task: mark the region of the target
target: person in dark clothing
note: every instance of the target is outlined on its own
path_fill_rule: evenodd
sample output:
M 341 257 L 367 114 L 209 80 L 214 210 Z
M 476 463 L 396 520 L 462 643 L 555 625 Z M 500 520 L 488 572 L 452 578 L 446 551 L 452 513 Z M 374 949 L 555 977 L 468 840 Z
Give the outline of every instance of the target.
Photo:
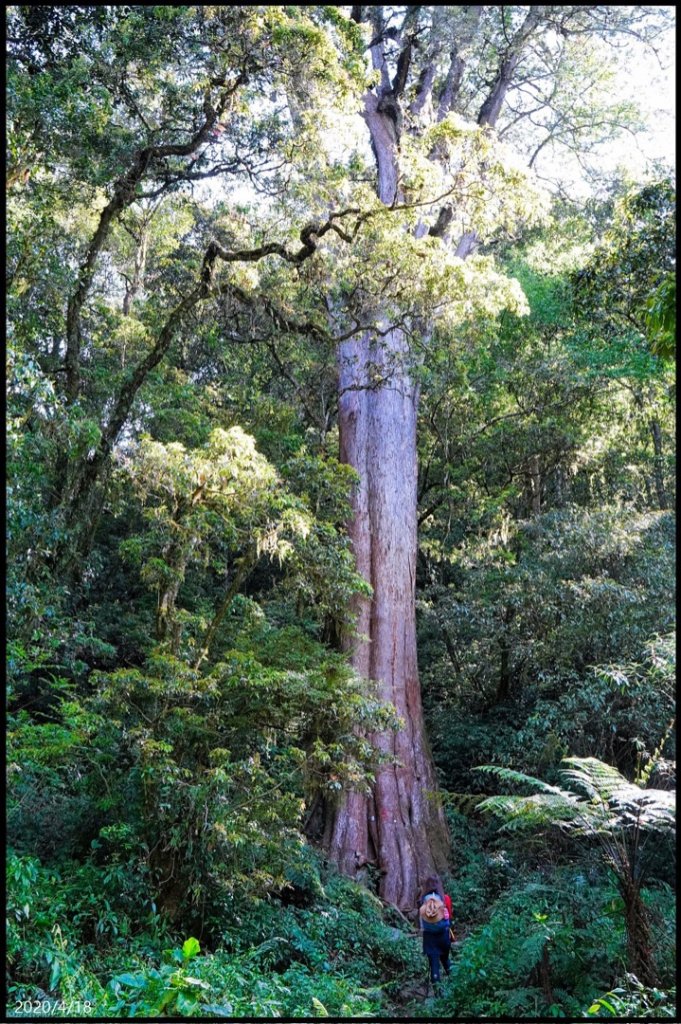
M 451 912 L 451 899 L 444 894 L 440 881 L 435 877 L 429 877 L 425 883 L 419 901 L 419 911 L 430 897 L 435 897 L 443 904 L 443 915 L 441 921 L 430 923 L 419 914 L 420 927 L 423 934 L 423 952 L 428 957 L 430 968 L 430 977 L 434 987 L 440 984 L 440 967 L 441 963 L 446 975 L 450 973 L 449 955 L 451 944 L 450 934 Z

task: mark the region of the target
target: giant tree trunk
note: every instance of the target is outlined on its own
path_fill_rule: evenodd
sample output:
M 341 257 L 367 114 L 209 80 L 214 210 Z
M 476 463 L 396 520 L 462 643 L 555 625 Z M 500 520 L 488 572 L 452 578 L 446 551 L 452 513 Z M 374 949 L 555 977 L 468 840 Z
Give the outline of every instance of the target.
M 355 609 L 359 634 L 350 655 L 353 665 L 363 677 L 376 680 L 381 698 L 391 701 L 405 722 L 398 734 L 385 733 L 372 737 L 379 750 L 395 755 L 400 763 L 380 769 L 370 799 L 357 793 L 346 794 L 327 823 L 325 840 L 331 856 L 345 873 L 356 875 L 366 862 L 376 862 L 382 874 L 381 895 L 402 909 L 413 906 L 418 887 L 427 876 L 444 868 L 448 843 L 443 813 L 437 799 L 434 770 L 424 731 L 416 653 L 415 616 L 415 573 L 417 546 L 416 431 L 418 392 L 409 369 L 405 333 L 385 323 L 381 331 L 342 344 L 339 355 L 341 457 L 359 472 L 350 532 L 358 569 L 373 586 L 373 599 L 358 599 Z M 376 162 L 378 197 L 388 207 L 401 201 L 400 139 L 403 125 L 403 100 L 415 49 L 420 7 L 406 7 L 401 29 L 390 25 L 381 6 L 352 6 L 352 20 L 371 22 L 371 58 L 378 80 L 364 95 L 362 116 L 367 125 Z M 435 22 L 429 58 L 418 77 L 411 112 L 418 121 L 441 120 L 453 107 L 464 68 L 457 42 L 450 50 L 450 63 L 434 114 L 433 91 L 441 42 Z M 541 8 L 531 8 L 504 52 L 491 92 L 480 110 L 478 124 L 494 127 L 520 57 L 541 16 Z M 483 8 L 474 6 L 469 19 L 459 25 L 462 46 L 471 39 Z M 452 210 L 443 209 L 429 233 L 445 237 L 451 225 Z M 473 230 L 461 241 L 456 253 L 464 259 L 474 247 L 477 237 Z M 395 64 L 387 58 L 387 38 L 398 40 L 400 53 Z M 417 238 L 426 232 L 425 220 L 417 229 Z
M 424 730 L 416 652 L 415 593 L 417 502 L 416 422 L 418 394 L 406 364 L 406 343 L 402 332 L 395 330 L 378 340 L 368 336 L 344 343 L 339 354 L 341 459 L 355 468 L 360 476 L 353 498 L 353 516 L 349 531 L 359 571 L 373 587 L 373 597 L 356 599 L 357 635 L 351 642 L 350 658 L 359 675 L 377 681 L 379 698 L 391 702 L 405 723 L 399 731 L 374 734 L 371 739 L 380 752 L 398 757 L 398 763 L 380 767 L 370 799 L 358 793 L 346 793 L 334 810 L 325 835 L 330 855 L 343 873 L 356 876 L 365 863 L 377 863 L 381 873 L 380 892 L 384 899 L 404 910 L 413 907 L 418 888 L 428 876 L 445 868 L 448 843 L 443 812 L 438 797 L 433 765 Z M 381 383 L 370 385 L 369 370 Z
M 330 857 L 343 873 L 356 877 L 367 863 L 376 863 L 381 873 L 380 895 L 401 909 L 412 909 L 418 889 L 428 876 L 445 869 L 448 840 L 444 816 L 438 797 L 433 763 L 425 735 L 417 663 L 415 615 L 415 581 L 417 546 L 417 480 L 416 429 L 418 390 L 410 375 L 408 346 L 404 332 L 385 323 L 381 331 L 344 342 L 339 349 L 339 419 L 341 460 L 353 466 L 359 474 L 349 531 L 358 570 L 373 587 L 372 599 L 358 598 L 355 605 L 357 635 L 349 653 L 353 666 L 362 677 L 377 681 L 379 698 L 391 702 L 405 723 L 399 731 L 374 734 L 371 738 L 378 750 L 398 760 L 378 769 L 371 797 L 349 792 L 330 811 L 324 838 Z M 382 48 L 383 12 L 378 8 L 369 8 L 377 40 L 371 48 L 372 60 L 381 77 L 381 85 L 365 94 L 363 116 L 369 130 L 377 167 L 377 193 L 388 207 L 400 198 L 400 99 L 410 58 L 400 61 L 392 84 Z

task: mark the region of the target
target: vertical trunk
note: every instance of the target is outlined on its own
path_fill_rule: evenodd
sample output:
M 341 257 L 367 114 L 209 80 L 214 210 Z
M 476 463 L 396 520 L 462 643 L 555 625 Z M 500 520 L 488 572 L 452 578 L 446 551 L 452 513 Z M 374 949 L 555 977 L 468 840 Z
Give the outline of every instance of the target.
M 508 628 L 515 615 L 514 607 L 506 606 L 503 611 L 502 616 L 503 629 L 499 640 L 500 656 L 500 670 L 495 703 L 500 703 L 508 699 L 510 695 L 512 677 L 510 661 L 511 648 Z
M 417 545 L 417 482 L 416 427 L 418 392 L 408 369 L 408 345 L 402 330 L 385 328 L 379 337 L 368 334 L 341 344 L 339 352 L 339 401 L 340 457 L 356 469 L 360 478 L 353 499 L 353 518 L 348 527 L 357 567 L 373 588 L 373 598 L 357 598 L 355 605 L 357 635 L 350 656 L 354 668 L 363 678 L 376 680 L 380 699 L 392 702 L 404 722 L 400 731 L 374 734 L 371 738 L 379 751 L 397 760 L 378 769 L 371 798 L 355 792 L 346 793 L 331 811 L 325 831 L 326 847 L 342 872 L 355 877 L 367 862 L 376 862 L 381 872 L 380 893 L 384 899 L 402 909 L 412 909 L 425 878 L 445 868 L 448 843 L 443 810 L 438 800 L 434 768 L 425 735 L 416 655 L 415 580 Z M 376 92 L 364 93 L 364 113 L 377 163 L 379 199 L 390 207 L 399 197 L 400 96 L 405 85 L 410 49 L 404 49 L 394 81 L 390 82 L 381 42 L 371 47 L 373 64 L 382 77 Z M 383 33 L 383 11 L 380 7 L 370 9 L 377 38 Z
M 357 470 L 359 477 L 353 496 L 353 517 L 348 527 L 358 570 L 367 580 L 371 580 L 371 538 L 369 518 L 367 455 L 369 391 L 366 386 L 369 339 L 367 335 L 360 340 L 352 339 L 342 345 L 339 352 L 339 393 L 340 459 Z M 326 823 L 324 842 L 342 874 L 356 876 L 368 861 L 376 861 L 376 851 L 369 835 L 369 799 L 358 792 L 350 792 L 344 795 L 339 805 L 331 810 Z M 347 638 L 342 643 L 350 655 L 351 663 L 360 676 L 368 679 L 370 675 L 370 636 L 371 602 L 366 596 L 354 597 L 350 610 L 355 617 L 357 637 L 349 650 Z
M 503 637 L 500 642 L 500 671 L 495 703 L 501 703 L 507 700 L 510 694 L 510 664 L 509 660 L 510 652 L 507 638 Z
M 192 537 L 172 544 L 163 556 L 166 563 L 171 568 L 172 577 L 164 587 L 159 588 L 157 605 L 156 622 L 156 639 L 160 642 L 170 640 L 170 650 L 176 656 L 179 648 L 180 634 L 179 625 L 175 620 L 175 608 L 180 587 L 184 580 L 186 570 L 192 551 L 195 547 L 198 538 Z
M 135 253 L 133 275 L 132 279 L 126 281 L 126 288 L 122 310 L 125 316 L 129 315 L 134 301 L 142 288 L 145 273 L 149 240 L 151 214 L 141 222 L 139 235 L 133 237 L 137 243 Z
M 658 975 L 653 953 L 648 913 L 641 897 L 639 884 L 632 877 L 619 880 L 624 903 L 627 938 L 627 966 L 643 985 L 653 987 L 659 984 Z
M 156 621 L 156 640 L 160 642 L 166 640 L 171 635 L 175 641 L 176 637 L 173 619 L 176 601 L 181 581 L 178 577 L 169 585 L 159 591 L 157 604 Z M 173 653 L 176 653 L 173 643 Z
M 495 126 L 499 116 L 517 64 L 521 53 L 511 53 L 503 62 L 491 89 L 480 110 L 478 117 L 478 124 L 491 127 Z
M 507 49 L 501 60 L 491 88 L 478 114 L 478 125 L 495 127 L 500 114 L 508 91 L 514 79 L 514 74 L 529 40 L 544 16 L 543 9 L 538 6 L 530 6 L 523 23 L 509 42 Z M 501 9 L 503 19 L 504 8 Z
M 194 666 L 194 670 L 198 671 L 202 663 L 208 655 L 218 630 L 241 586 L 257 562 L 257 553 L 243 555 L 239 562 L 230 585 L 208 628 L 200 654 Z
M 653 497 L 653 495 L 650 484 L 650 479 L 647 473 L 644 473 L 643 478 L 644 485 L 646 494 L 646 500 L 649 507 L 653 508 L 655 503 Z
M 543 945 L 540 959 L 530 973 L 529 980 L 530 984 L 541 988 L 544 999 L 547 1005 L 551 1006 L 555 1001 L 552 985 L 551 976 L 551 968 L 548 939 Z
M 512 84 L 516 70 L 528 41 L 542 18 L 542 8 L 531 6 L 520 28 L 510 41 L 506 52 L 502 58 L 490 89 L 478 113 L 477 122 L 482 128 L 495 128 L 508 92 Z M 476 230 L 470 230 L 463 234 L 455 250 L 455 255 L 462 259 L 468 258 L 477 248 L 479 240 Z M 473 24 L 477 24 L 478 13 Z M 502 17 L 505 8 L 501 8 Z M 474 7 L 473 11 L 482 10 Z
M 65 573 L 73 581 L 80 573 L 94 537 L 94 526 L 100 515 L 105 492 L 103 481 L 110 468 L 110 455 L 141 387 L 149 374 L 163 359 L 185 314 L 210 293 L 210 283 L 203 279 L 175 308 L 162 328 L 152 349 L 138 365 L 130 371 L 116 398 L 114 407 L 104 428 L 97 449 L 91 457 L 74 465 L 72 472 L 67 474 L 68 452 L 62 475 L 63 483 L 53 499 L 53 508 L 61 517 L 62 540 L 58 543 L 53 558 L 57 573 Z
M 653 476 L 659 507 L 662 510 L 666 510 L 669 506 L 664 482 L 663 467 L 662 435 L 659 421 L 655 418 L 650 419 L 650 426 L 653 442 L 654 451 L 653 468 Z
M 532 515 L 539 515 L 541 512 L 541 469 L 538 455 L 533 455 L 529 462 L 528 478 L 529 488 L 529 503 Z
M 418 393 L 406 366 L 406 342 L 402 333 L 395 329 L 378 342 L 368 337 L 342 345 L 340 356 L 340 401 L 341 457 L 358 471 L 360 478 L 354 497 L 354 515 L 349 529 L 358 568 L 373 587 L 373 598 L 358 598 L 355 607 L 358 635 L 350 652 L 352 664 L 361 676 L 377 681 L 379 698 L 391 702 L 405 723 L 400 731 L 375 734 L 371 737 L 377 749 L 399 761 L 379 768 L 371 799 L 356 793 L 346 794 L 334 811 L 326 838 L 331 855 L 343 872 L 354 876 L 366 861 L 376 861 L 381 871 L 381 896 L 402 909 L 412 908 L 419 885 L 446 865 L 447 839 L 443 812 L 438 800 L 434 769 L 424 730 L 416 652 L 415 600 L 417 467 L 416 462 L 416 421 Z M 373 388 L 366 385 L 367 366 L 380 370 L 381 385 Z

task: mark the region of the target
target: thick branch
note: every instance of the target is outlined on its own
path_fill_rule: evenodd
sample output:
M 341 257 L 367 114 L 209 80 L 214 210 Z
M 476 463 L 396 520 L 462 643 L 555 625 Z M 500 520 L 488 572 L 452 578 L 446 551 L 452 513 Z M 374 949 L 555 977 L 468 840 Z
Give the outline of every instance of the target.
M 542 17 L 543 7 L 531 6 L 521 27 L 513 38 L 501 62 L 492 87 L 481 108 L 477 119 L 478 125 L 495 127 L 516 68 L 522 56 L 526 43 L 540 22 Z
M 477 32 L 483 9 L 482 5 L 473 5 L 466 9 L 467 15 L 467 21 L 458 34 L 458 37 L 450 52 L 450 63 L 438 101 L 437 121 L 441 121 L 454 107 L 459 91 L 465 67 L 465 62 L 461 54 Z
M 209 140 L 212 130 L 226 109 L 230 100 L 243 81 L 242 74 L 221 93 L 216 109 L 212 107 L 208 96 L 204 102 L 205 120 L 201 127 L 187 143 L 146 146 L 137 153 L 130 168 L 114 184 L 112 198 L 102 211 L 98 225 L 79 272 L 77 286 L 67 303 L 65 368 L 66 376 L 66 398 L 68 403 L 73 403 L 78 396 L 80 388 L 80 358 L 81 336 L 80 315 L 91 286 L 95 271 L 97 259 L 108 237 L 112 225 L 121 212 L 135 200 L 137 187 L 144 177 L 151 163 L 169 156 L 189 156 Z
M 215 242 L 209 245 L 204 257 L 200 281 L 182 300 L 171 313 L 147 356 L 133 369 L 121 388 L 94 455 L 80 466 L 69 489 L 70 517 L 77 518 L 83 500 L 89 493 L 99 478 L 122 428 L 128 417 L 136 396 L 150 373 L 164 358 L 183 319 L 199 303 L 209 296 L 220 294 L 222 289 L 216 287 L 214 279 L 217 258 L 227 262 L 255 262 L 273 253 L 298 267 L 317 250 L 318 239 L 332 230 L 350 241 L 368 215 L 355 208 L 350 208 L 331 215 L 323 224 L 308 224 L 300 231 L 301 247 L 293 252 L 279 243 L 271 243 L 251 249 L 228 251 Z M 269 311 L 278 324 L 289 330 L 324 333 L 312 324 L 304 324 L 289 319 L 272 305 Z M 352 233 L 345 232 L 335 221 L 351 215 L 358 215 Z

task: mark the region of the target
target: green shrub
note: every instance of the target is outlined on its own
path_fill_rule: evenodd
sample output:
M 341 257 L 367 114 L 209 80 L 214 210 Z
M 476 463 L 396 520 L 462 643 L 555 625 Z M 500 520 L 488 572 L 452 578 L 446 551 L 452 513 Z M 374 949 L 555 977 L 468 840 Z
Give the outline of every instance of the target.
M 611 1017 L 630 1020 L 643 1018 L 662 1019 L 678 1019 L 676 1015 L 676 991 L 674 987 L 667 992 L 643 986 L 633 975 L 627 974 L 626 984 L 615 987 L 604 995 L 596 998 L 583 1016 L 601 1019 Z
M 455 955 L 449 987 L 449 997 L 459 1009 L 481 1016 L 508 1015 L 569 1015 L 574 1013 L 595 983 L 608 984 L 613 964 L 624 963 L 624 936 L 618 911 L 613 905 L 616 895 L 610 886 L 588 882 L 584 875 L 564 872 L 549 880 L 539 877 L 507 892 L 494 904 L 488 922 L 474 929 L 464 940 Z

